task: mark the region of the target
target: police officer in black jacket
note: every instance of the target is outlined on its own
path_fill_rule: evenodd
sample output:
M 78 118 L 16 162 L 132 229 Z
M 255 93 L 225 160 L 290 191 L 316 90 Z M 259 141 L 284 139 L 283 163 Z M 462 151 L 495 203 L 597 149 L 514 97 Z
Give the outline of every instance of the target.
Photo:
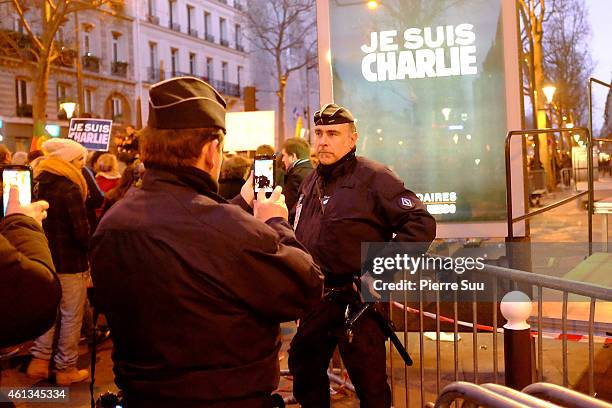
M 323 276 L 311 257 L 297 240 L 287 220 L 287 210 L 278 186 L 268 200 L 262 191 L 254 205 L 254 216 L 249 214 L 253 198 L 252 179 L 248 180 L 241 194 L 230 204 L 217 194 L 225 126 L 225 101 L 210 85 L 197 78 L 183 77 L 160 82 L 149 89 L 149 123 L 140 136 L 141 156 L 146 168 L 141 188 L 129 191 L 103 218 L 92 240 L 91 259 L 97 305 L 107 318 L 114 346 L 113 358 L 116 382 L 123 392 L 127 407 L 134 408 L 254 408 L 271 407 L 270 394 L 279 385 L 280 322 L 298 319 L 321 299 Z
M 297 238 L 305 245 L 325 275 L 325 297 L 302 319 L 289 351 L 289 367 L 294 377 L 294 395 L 303 408 L 330 406 L 329 383 L 326 371 L 334 350 L 337 345 L 363 407 L 391 407 L 391 394 L 387 381 L 385 359 L 385 336 L 377 321 L 370 314 L 361 318 L 350 341 L 343 333 L 345 307 L 360 299 L 353 281 L 360 274 L 361 242 L 384 242 L 388 241 L 430 243 L 435 237 L 436 222 L 413 192 L 406 189 L 402 181 L 390 170 L 381 164 L 355 155 L 355 147 L 358 136 L 353 115 L 345 108 L 329 103 L 315 113 L 315 148 L 320 164 L 302 183 L 294 223 Z

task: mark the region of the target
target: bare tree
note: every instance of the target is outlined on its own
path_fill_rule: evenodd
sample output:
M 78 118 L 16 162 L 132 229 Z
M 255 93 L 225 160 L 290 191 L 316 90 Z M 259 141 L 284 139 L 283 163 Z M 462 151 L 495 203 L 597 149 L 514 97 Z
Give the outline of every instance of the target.
M 114 6 L 104 10 L 105 13 L 114 14 L 123 6 L 123 0 L 6 0 L 1 3 L 9 6 L 9 12 L 14 13 L 24 31 L 26 42 L 8 32 L 0 29 L 0 41 L 3 47 L 12 49 L 14 56 L 18 56 L 32 71 L 34 87 L 34 95 L 32 103 L 33 133 L 32 146 L 36 146 L 37 139 L 45 135 L 46 113 L 46 107 L 48 96 L 48 85 L 52 64 L 62 56 L 62 50 L 56 40 L 56 35 L 58 31 L 68 20 L 71 14 L 79 11 L 99 9 L 103 10 L 103 6 L 107 5 Z
M 555 9 L 551 12 L 551 17 L 545 26 L 544 44 L 544 69 L 547 77 L 557 88 L 555 95 L 555 111 L 558 117 L 557 123 L 562 124 L 562 117 L 566 117 L 577 126 L 587 125 L 588 119 L 588 93 L 586 85 L 593 69 L 593 64 L 589 50 L 590 30 L 588 22 L 588 11 L 583 0 L 557 0 Z
M 272 71 L 277 83 L 276 91 L 278 102 L 278 122 L 277 120 L 279 144 L 282 144 L 285 138 L 285 94 L 287 82 L 292 73 L 306 67 L 312 67 L 316 62 L 316 36 L 310 35 L 315 25 L 314 0 L 251 0 L 248 4 L 248 11 L 246 17 L 249 30 L 250 42 L 255 48 L 266 53 L 272 57 L 273 63 Z

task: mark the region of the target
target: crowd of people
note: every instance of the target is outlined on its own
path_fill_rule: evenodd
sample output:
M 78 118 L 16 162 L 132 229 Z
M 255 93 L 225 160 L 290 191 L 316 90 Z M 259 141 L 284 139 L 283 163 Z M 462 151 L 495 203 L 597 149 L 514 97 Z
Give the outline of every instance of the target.
M 430 243 L 435 237 L 435 221 L 417 197 L 387 167 L 355 154 L 358 132 L 350 110 L 330 103 L 314 114 L 315 135 L 312 149 L 304 139 L 288 139 L 278 149 L 274 191 L 269 197 L 262 191 L 255 195 L 251 158 L 242 154 L 223 154 L 226 104 L 220 94 L 205 81 L 185 76 L 151 86 L 147 127 L 131 135 L 119 154 L 87 152 L 80 144 L 68 139 L 52 138 L 42 145 L 43 151 L 24 155 L 34 173 L 36 202 L 22 207 L 12 190 L 7 216 L 0 222 L 0 287 L 10 287 L 14 274 L 23 273 L 32 281 L 7 299 L 0 295 L 0 310 L 14 312 L 2 316 L 0 327 L 12 328 L 0 336 L 0 348 L 33 339 L 28 377 L 53 380 L 61 386 L 89 379 L 89 370 L 76 368 L 83 319 L 87 314 L 87 288 L 93 285 L 94 305 L 105 317 L 112 341 L 115 379 L 126 407 L 279 407 L 272 394 L 279 382 L 280 322 L 301 321 L 289 352 L 289 367 L 294 377 L 294 395 L 303 407 L 324 407 L 330 404 L 327 369 L 333 350 L 338 346 L 363 407 L 391 407 L 385 364 L 385 335 L 374 317 L 366 313 L 351 340 L 340 335 L 346 311 L 359 303 L 361 242 L 405 241 Z M 29 308 L 12 298 L 40 292 L 39 303 Z M 0 161 L 7 163 L 24 159 L 22 154 L 12 154 L 0 144 Z M 254 153 L 274 155 L 277 149 L 264 144 Z M 29 319 L 13 320 L 31 312 Z

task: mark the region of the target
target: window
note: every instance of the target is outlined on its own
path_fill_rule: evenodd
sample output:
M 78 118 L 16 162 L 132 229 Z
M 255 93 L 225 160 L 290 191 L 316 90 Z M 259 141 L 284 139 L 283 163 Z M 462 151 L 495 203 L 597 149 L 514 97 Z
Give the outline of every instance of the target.
M 148 15 L 151 16 L 155 16 L 156 14 L 156 0 L 148 0 Z
M 58 112 L 60 109 L 60 104 L 67 101 L 67 94 L 68 94 L 66 85 L 62 83 L 58 83 L 57 85 L 56 94 L 57 106 Z
M 59 27 L 56 33 L 56 37 L 55 38 L 59 45 L 59 46 L 63 46 L 63 45 L 65 42 L 64 30 L 63 27 Z
M 204 31 L 205 37 L 207 40 L 209 39 L 211 34 L 212 28 L 211 14 L 210 13 L 205 11 L 204 14 Z
M 237 49 L 242 49 L 242 43 L 241 36 L 242 38 L 241 26 L 238 24 L 236 24 L 235 27 L 235 44 Z
M 189 56 L 189 71 L 191 75 L 195 76 L 196 74 L 196 54 L 194 53 L 190 53 Z
M 178 62 L 178 49 L 172 48 L 171 51 L 171 70 L 172 76 L 177 76 L 179 60 Z
M 157 43 L 150 42 L 149 45 L 149 51 L 150 67 L 153 69 L 157 69 L 158 67 L 157 47 Z
M 241 88 L 242 80 L 242 74 L 243 68 L 242 66 L 238 66 L 237 69 L 237 84 L 239 88 Z
M 220 41 L 222 45 L 227 42 L 226 21 L 224 18 L 220 18 L 219 21 L 220 27 L 219 25 L 220 33 Z
M 22 79 L 17 79 L 16 82 L 16 101 L 18 106 L 25 105 L 29 104 L 28 103 L 28 84 L 26 80 Z
M 175 2 L 174 0 L 170 0 L 168 1 L 169 13 L 169 27 L 172 28 L 174 23 L 174 16 L 175 12 L 174 8 L 175 6 Z
M 89 114 L 93 113 L 93 104 L 94 98 L 92 89 L 86 88 L 84 91 L 84 96 L 83 100 L 84 106 L 84 113 L 88 113 Z
M 121 121 L 122 119 L 122 101 L 120 98 L 116 97 L 112 97 L 111 102 L 111 111 L 112 119 L 117 121 Z
M 222 63 L 222 81 L 227 83 L 228 81 L 228 63 L 224 61 Z
M 193 25 L 193 21 L 194 7 L 189 5 L 187 5 L 187 25 L 188 31 L 187 29 L 188 34 L 192 34 L 195 28 Z
M 87 55 L 91 54 L 91 35 L 89 31 L 84 31 L 83 34 L 83 51 L 85 55 Z
M 209 81 L 213 79 L 214 73 L 214 71 L 213 58 L 209 57 L 206 60 L 207 65 L 206 66 L 206 76 L 208 77 Z
M 119 33 L 113 33 L 112 44 L 111 50 L 112 54 L 111 59 L 112 57 L 112 62 L 118 62 L 121 60 L 120 55 L 120 42 L 121 34 Z

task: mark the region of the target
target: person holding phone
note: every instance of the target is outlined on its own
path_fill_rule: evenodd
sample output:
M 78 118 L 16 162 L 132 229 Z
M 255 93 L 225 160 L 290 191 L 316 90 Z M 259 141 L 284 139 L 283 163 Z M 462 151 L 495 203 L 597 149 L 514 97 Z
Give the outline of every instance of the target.
M 19 198 L 20 192 L 16 186 L 11 186 L 9 190 L 5 216 L 0 221 L 0 348 L 11 346 L 33 339 L 46 331 L 54 324 L 61 295 L 61 289 L 52 260 L 47 240 L 42 229 L 42 220 L 46 217 L 49 204 L 44 200 L 25 205 L 21 204 Z
M 43 223 L 43 228 L 48 239 L 54 264 L 58 273 L 62 289 L 60 312 L 61 323 L 57 348 L 53 347 L 54 342 L 55 326 L 37 339 L 30 351 L 33 357 L 27 369 L 27 376 L 37 379 L 48 379 L 51 358 L 54 354 L 56 384 L 64 386 L 86 380 L 89 376 L 88 369 L 76 369 L 79 352 L 78 346 L 86 296 L 86 288 L 88 281 L 88 265 L 87 252 L 89 244 L 89 226 L 85 204 L 88 194 L 87 184 L 81 172 L 88 151 L 78 143 L 70 139 L 52 138 L 43 143 L 42 147 L 47 155 L 35 169 L 34 174 L 37 185 L 37 198 L 46 200 L 50 205 L 48 216 Z
M 301 184 L 294 222 L 297 238 L 310 252 L 324 273 L 326 295 L 301 321 L 289 349 L 289 367 L 294 377 L 294 395 L 303 408 L 321 408 L 330 406 L 329 380 L 326 374 L 329 362 L 337 345 L 363 408 L 391 407 L 391 392 L 387 382 L 385 334 L 373 313 L 364 314 L 352 337 L 337 335 L 343 331 L 347 306 L 359 304 L 360 295 L 355 283 L 361 272 L 361 243 L 366 242 L 409 242 L 424 243 L 427 247 L 435 237 L 436 223 L 423 204 L 390 169 L 381 164 L 355 154 L 358 136 L 355 120 L 349 110 L 335 104 L 327 104 L 314 114 L 314 145 L 320 164 Z
M 209 407 L 228 408 L 273 407 L 271 393 L 277 388 L 279 379 L 280 322 L 295 320 L 318 301 L 322 294 L 322 275 L 309 254 L 297 240 L 287 220 L 287 210 L 281 188 L 277 187 L 268 199 L 262 189 L 254 202 L 253 176 L 247 180 L 238 196 L 229 202 L 217 194 L 225 130 L 226 102 L 215 89 L 199 78 L 180 77 L 160 82 L 149 89 L 149 122 L 140 134 L 141 157 L 146 168 L 141 187 L 131 190 L 106 213 L 95 232 L 90 253 L 97 306 L 107 318 L 115 350 L 113 354 L 115 381 L 123 393 L 126 407 Z

